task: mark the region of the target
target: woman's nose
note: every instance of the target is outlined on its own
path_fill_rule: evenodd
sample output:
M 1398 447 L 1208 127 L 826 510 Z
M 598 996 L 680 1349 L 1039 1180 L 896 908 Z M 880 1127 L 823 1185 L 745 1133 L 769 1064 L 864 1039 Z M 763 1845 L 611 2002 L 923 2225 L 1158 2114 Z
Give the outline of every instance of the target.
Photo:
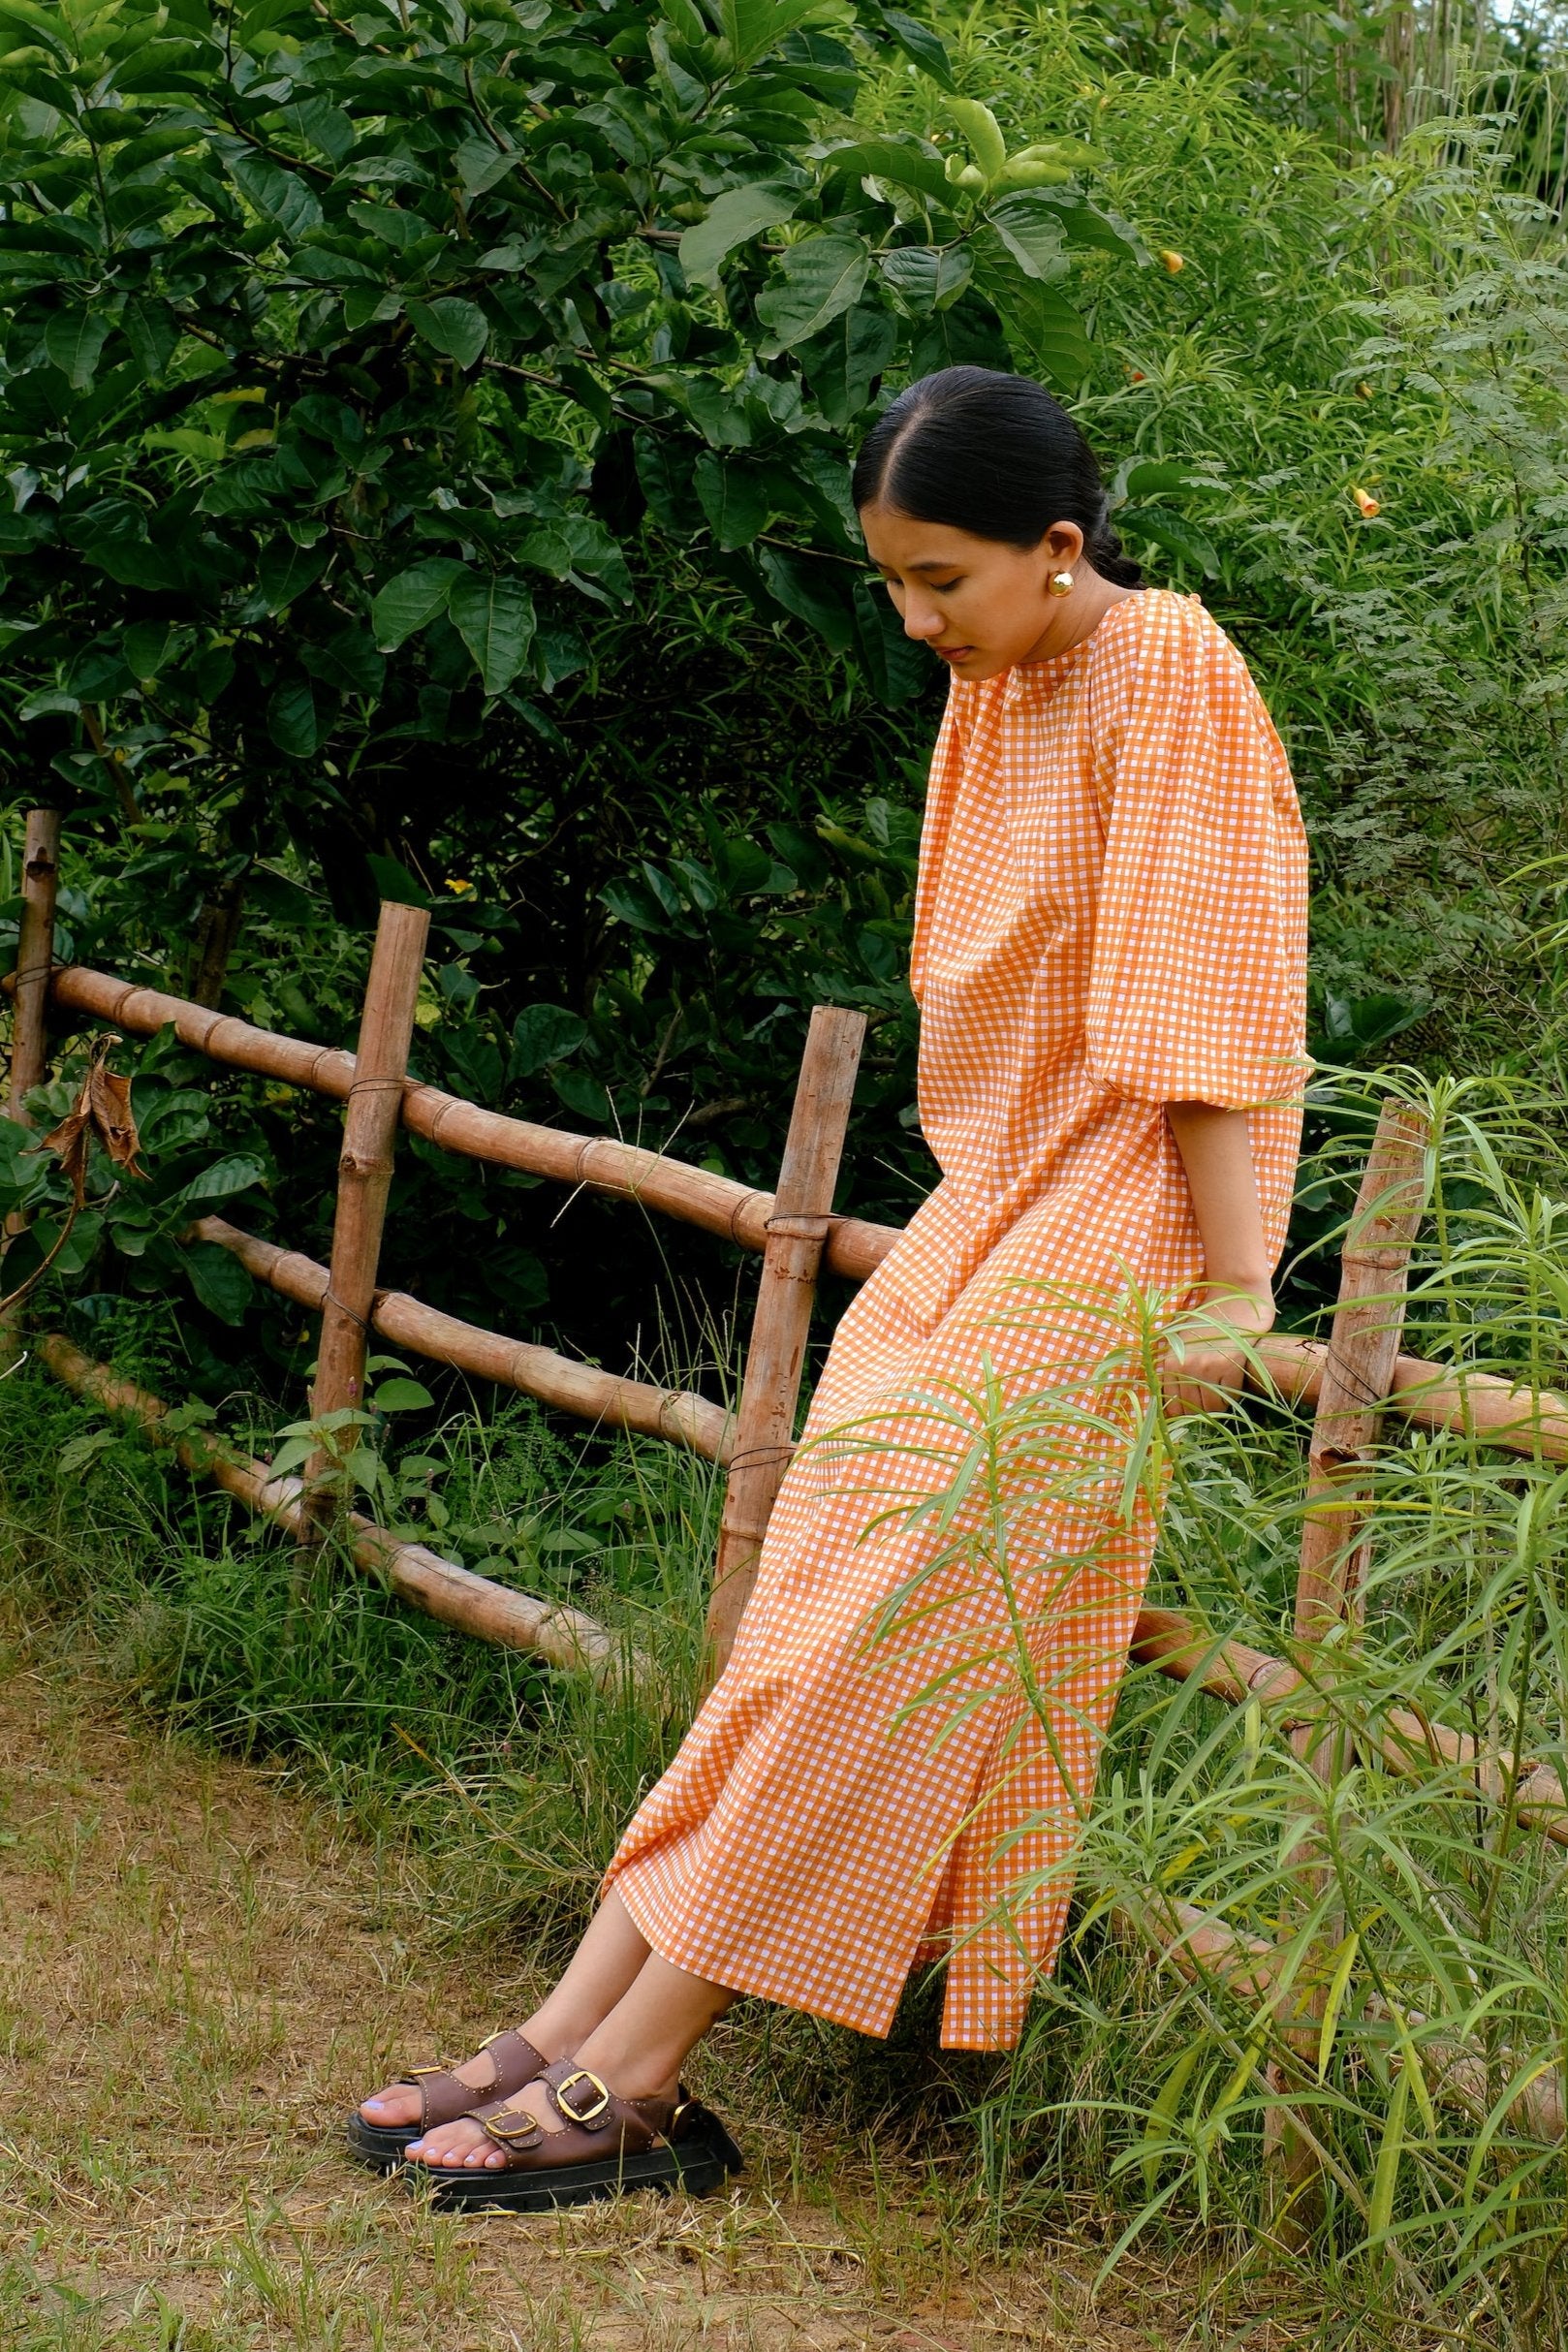
M 905 635 L 922 642 L 933 641 L 940 636 L 943 625 L 942 616 L 933 605 L 913 594 L 906 594 L 903 617 Z

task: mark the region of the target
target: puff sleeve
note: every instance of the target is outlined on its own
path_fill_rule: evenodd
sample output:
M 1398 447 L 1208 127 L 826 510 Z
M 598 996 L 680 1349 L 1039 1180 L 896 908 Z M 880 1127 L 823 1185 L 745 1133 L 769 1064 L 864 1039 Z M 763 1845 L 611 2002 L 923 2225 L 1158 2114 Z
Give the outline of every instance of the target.
M 1194 599 L 1161 599 L 1162 612 L 1145 640 L 1126 719 L 1110 764 L 1105 862 L 1096 914 L 1085 1020 L 1088 1074 L 1114 1094 L 1152 1104 L 1193 1099 L 1230 1110 L 1298 1100 L 1303 1084 L 1307 868 L 1306 842 L 1285 754 L 1242 658 Z

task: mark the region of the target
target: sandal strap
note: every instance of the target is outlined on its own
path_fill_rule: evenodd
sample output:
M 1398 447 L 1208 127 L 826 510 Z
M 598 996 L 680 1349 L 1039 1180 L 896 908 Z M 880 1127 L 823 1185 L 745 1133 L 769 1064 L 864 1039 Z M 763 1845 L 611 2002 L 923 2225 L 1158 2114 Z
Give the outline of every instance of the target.
M 547 2063 L 542 2054 L 517 2030 L 509 2028 L 487 2037 L 480 2049 L 489 2056 L 493 2071 L 490 2083 L 475 2085 L 463 2083 L 452 2066 L 445 2064 L 412 2068 L 399 2080 L 418 2088 L 422 2096 L 421 2134 L 468 2116 L 480 2102 L 506 2100 L 542 2073 Z
M 590 2132 L 607 2131 L 616 2125 L 639 2124 L 658 2138 L 666 2136 L 681 2101 L 659 2097 L 624 2098 L 612 2091 L 600 2077 L 568 2058 L 544 2069 L 538 2079 L 564 2123 Z
M 621 2098 L 595 2074 L 567 2057 L 543 2068 L 534 2080 L 541 2084 L 566 2129 L 565 2135 L 549 2131 L 529 2113 L 507 2102 L 477 2110 L 473 2116 L 492 2140 L 510 2153 L 526 2154 L 580 2132 L 592 2138 L 614 2131 L 620 2146 L 640 2149 L 667 2139 L 686 2102 L 684 2091 L 677 2101 L 660 2097 Z

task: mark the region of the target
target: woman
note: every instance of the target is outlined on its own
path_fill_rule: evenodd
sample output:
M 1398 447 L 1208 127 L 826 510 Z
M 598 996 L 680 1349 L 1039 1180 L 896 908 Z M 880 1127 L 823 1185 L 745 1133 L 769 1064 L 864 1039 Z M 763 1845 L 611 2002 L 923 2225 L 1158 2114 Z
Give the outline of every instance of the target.
M 577 1957 L 539 2011 L 455 2074 L 428 2070 L 363 2102 L 349 2135 L 371 2161 L 407 2153 L 449 2201 L 539 2206 L 653 2179 L 713 2186 L 738 2159 L 721 2127 L 678 2089 L 685 2056 L 735 1998 L 749 1992 L 883 2035 L 914 1966 L 946 1956 L 945 2046 L 1010 2048 L 1063 1932 L 1071 1861 L 1154 1544 L 1150 1508 L 1112 1509 L 1068 1459 L 1023 1480 L 1010 1621 L 995 1566 L 945 1552 L 930 1514 L 888 1509 L 888 1446 L 913 1411 L 924 1438 L 955 1419 L 940 1399 L 1059 1394 L 1058 1457 L 1103 1444 L 1107 1343 L 1138 1296 L 1202 1310 L 1182 1381 L 1235 1385 L 1239 1337 L 1268 1331 L 1299 1145 L 1305 957 L 1306 848 L 1286 758 L 1242 660 L 1195 598 L 1144 588 L 1112 529 L 1095 458 L 1061 407 L 1032 382 L 957 367 L 915 384 L 869 433 L 853 479 L 865 543 L 911 637 L 928 644 L 953 676 L 925 813 L 911 972 L 922 1014 L 920 1111 L 943 1180 L 840 1324 L 811 1412 L 808 1446 L 783 1483 L 736 1650 L 672 1766 L 630 1823 Z M 897 1455 L 904 1502 L 952 1479 L 952 1446 Z M 881 1421 L 881 1469 L 846 1475 L 860 1429 Z M 867 1644 L 867 1626 L 903 1612 L 903 1640 Z

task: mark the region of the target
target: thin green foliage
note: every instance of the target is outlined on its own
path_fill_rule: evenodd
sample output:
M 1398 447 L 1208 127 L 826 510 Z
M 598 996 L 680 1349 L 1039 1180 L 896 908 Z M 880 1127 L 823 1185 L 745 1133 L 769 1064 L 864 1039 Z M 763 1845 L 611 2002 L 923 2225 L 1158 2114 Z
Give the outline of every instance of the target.
M 1223 1637 L 1294 1660 L 1305 1681 L 1288 1700 L 1231 1706 L 1145 1668 L 1130 1674 L 1077 1852 L 1015 1879 L 1005 1901 L 1010 1926 L 1074 1877 L 1079 1899 L 1061 1970 L 1040 1998 L 1014 2081 L 978 2115 L 999 2210 L 1022 2216 L 1103 2170 L 1120 2220 L 1107 2270 L 1143 2232 L 1188 2218 L 1282 2251 L 1305 2228 L 1317 2275 L 1439 2330 L 1485 2321 L 1490 2341 L 1544 2346 L 1560 2321 L 1568 1862 L 1528 1811 L 1531 1772 L 1564 1773 L 1568 1652 L 1561 1463 L 1388 1419 L 1369 1474 L 1364 1620 L 1302 1653 L 1289 1631 L 1305 1500 L 1304 1416 L 1279 1399 L 1172 1421 L 1160 1396 L 1159 1355 L 1181 1332 L 1156 1301 L 1127 1298 L 1117 1345 L 1084 1377 L 1015 1378 L 900 1399 L 879 1423 L 829 1433 L 825 1448 L 870 1458 L 880 1525 L 918 1519 L 933 1539 L 924 1563 L 869 1629 L 874 1642 L 925 1673 L 907 1711 L 929 1715 L 932 1748 L 987 1706 L 1016 1726 L 998 1736 L 988 1791 L 1011 1779 L 1022 1725 L 1035 1718 L 1054 1743 L 1068 1719 L 1042 1627 L 1061 1628 L 1140 1516 L 1164 1503 L 1152 1595 Z M 1427 1084 L 1406 1070 L 1386 1082 L 1430 1118 L 1429 1211 L 1412 1269 L 1407 1347 L 1432 1362 L 1545 1389 L 1563 1380 L 1564 1163 L 1526 1088 L 1471 1081 Z M 1307 1190 L 1343 1201 L 1376 1105 L 1335 1089 L 1336 1137 L 1307 1173 Z M 1316 2160 L 1289 2213 L 1265 2143 L 1282 2115 Z M 1019 1304 L 1044 1334 L 1113 1320 L 1107 1301 L 1038 1298 Z M 1008 1847 L 1053 1824 L 1041 1814 L 1013 1827 Z

